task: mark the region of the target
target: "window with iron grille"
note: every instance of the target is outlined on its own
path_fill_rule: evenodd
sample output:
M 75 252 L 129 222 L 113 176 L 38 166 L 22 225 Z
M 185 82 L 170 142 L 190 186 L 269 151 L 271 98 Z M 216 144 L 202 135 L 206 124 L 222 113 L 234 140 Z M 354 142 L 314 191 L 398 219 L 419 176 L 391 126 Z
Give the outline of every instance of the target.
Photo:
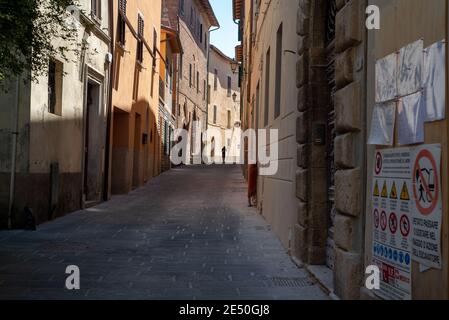
M 126 12 L 127 0 L 119 0 L 119 6 L 118 27 L 118 39 L 119 43 L 123 46 L 125 45 L 126 37 L 125 39 L 126 27 Z
M 144 21 L 141 15 L 139 13 L 138 18 L 138 30 L 137 49 L 137 59 L 141 64 L 143 61 L 143 55 L 144 49 L 143 43 L 144 33 Z
M 91 12 L 94 17 L 101 19 L 101 0 L 91 0 Z

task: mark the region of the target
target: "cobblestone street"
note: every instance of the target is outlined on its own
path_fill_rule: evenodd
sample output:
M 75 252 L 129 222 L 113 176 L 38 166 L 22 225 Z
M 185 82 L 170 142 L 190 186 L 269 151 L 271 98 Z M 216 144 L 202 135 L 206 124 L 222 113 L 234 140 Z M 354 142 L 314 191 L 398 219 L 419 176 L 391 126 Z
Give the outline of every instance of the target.
M 246 187 L 239 167 L 225 166 L 209 167 L 187 167 L 173 170 L 158 177 L 145 186 L 127 195 L 115 197 L 110 201 L 39 226 L 37 231 L 0 231 L 0 298 L 7 299 L 235 299 L 327 299 L 326 295 L 304 270 L 295 265 L 261 216 L 252 208 L 247 208 Z M 65 270 L 68 265 L 76 265 L 80 268 L 81 289 L 77 291 L 65 290 Z

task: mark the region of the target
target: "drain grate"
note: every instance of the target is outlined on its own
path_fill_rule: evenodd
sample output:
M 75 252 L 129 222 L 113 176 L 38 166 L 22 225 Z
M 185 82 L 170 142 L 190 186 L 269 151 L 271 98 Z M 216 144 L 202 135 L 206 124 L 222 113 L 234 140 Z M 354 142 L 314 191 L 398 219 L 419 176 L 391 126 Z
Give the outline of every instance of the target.
M 288 278 L 278 277 L 274 277 L 270 279 L 274 287 L 290 287 L 294 288 L 303 287 L 313 286 L 315 284 L 314 281 L 307 277 L 301 278 Z

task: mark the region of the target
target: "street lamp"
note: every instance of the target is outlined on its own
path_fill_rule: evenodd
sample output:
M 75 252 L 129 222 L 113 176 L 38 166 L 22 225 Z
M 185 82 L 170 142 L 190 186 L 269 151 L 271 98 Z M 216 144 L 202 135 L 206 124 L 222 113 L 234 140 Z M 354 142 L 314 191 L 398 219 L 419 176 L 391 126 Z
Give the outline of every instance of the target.
M 237 96 L 238 95 L 234 92 L 232 96 L 234 103 L 236 100 Z
M 231 64 L 231 69 L 234 74 L 237 73 L 237 70 L 239 66 L 239 63 L 234 59 L 233 59 L 230 64 Z

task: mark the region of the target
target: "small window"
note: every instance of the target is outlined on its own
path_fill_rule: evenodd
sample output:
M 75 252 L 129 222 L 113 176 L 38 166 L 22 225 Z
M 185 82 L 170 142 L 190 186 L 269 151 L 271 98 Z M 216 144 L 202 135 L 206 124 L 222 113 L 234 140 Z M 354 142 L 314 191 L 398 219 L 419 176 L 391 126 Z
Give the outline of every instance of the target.
M 156 68 L 156 60 L 158 40 L 158 35 L 156 30 L 154 27 L 153 32 L 153 68 Z
M 227 128 L 230 129 L 231 127 L 231 112 L 229 109 L 227 112 Z
M 269 118 L 269 112 L 270 92 L 270 61 L 271 59 L 270 48 L 269 48 L 266 54 L 265 67 L 265 81 L 264 85 L 265 89 L 264 110 L 264 124 L 265 128 L 268 124 Z
M 141 63 L 143 62 L 143 56 L 144 49 L 143 45 L 144 29 L 144 21 L 141 15 L 139 13 L 138 18 L 138 30 L 137 49 L 137 61 Z
M 276 76 L 275 91 L 275 104 L 274 117 L 275 119 L 279 117 L 281 112 L 281 105 L 282 73 L 282 62 L 283 46 L 282 41 L 283 43 L 283 28 L 282 23 L 277 31 L 276 50 L 276 73 L 275 78 Z
M 192 85 L 192 64 L 189 64 L 189 86 L 191 89 Z
M 92 16 L 97 17 L 95 18 L 101 19 L 101 0 L 91 0 L 91 10 Z
M 182 82 L 183 76 L 183 55 L 182 52 L 179 56 L 179 76 Z
M 62 115 L 62 96 L 63 74 L 63 63 L 53 59 L 50 59 L 49 63 L 48 78 L 48 112 L 54 114 L 58 115 Z
M 207 92 L 206 87 L 206 80 L 203 80 L 203 100 L 206 100 L 206 95 L 207 93 L 206 90 Z
M 217 107 L 218 106 L 214 105 L 213 110 L 213 123 L 216 124 L 217 122 Z
M 229 76 L 228 75 L 227 82 L 227 96 L 230 97 L 231 97 L 232 91 L 232 78 Z
M 199 92 L 199 72 L 197 72 L 196 81 L 196 89 L 198 95 Z
M 118 37 L 117 37 L 120 44 L 120 45 L 125 46 L 126 38 L 125 36 L 126 32 L 126 22 L 125 18 L 126 16 L 126 10 L 127 0 L 119 0 L 119 7 L 118 28 Z
M 203 41 L 203 26 L 204 25 L 200 24 L 200 32 L 199 30 L 200 34 L 199 32 L 200 36 L 200 43 L 204 42 Z
M 218 87 L 218 72 L 216 68 L 214 71 L 214 90 L 217 91 Z

